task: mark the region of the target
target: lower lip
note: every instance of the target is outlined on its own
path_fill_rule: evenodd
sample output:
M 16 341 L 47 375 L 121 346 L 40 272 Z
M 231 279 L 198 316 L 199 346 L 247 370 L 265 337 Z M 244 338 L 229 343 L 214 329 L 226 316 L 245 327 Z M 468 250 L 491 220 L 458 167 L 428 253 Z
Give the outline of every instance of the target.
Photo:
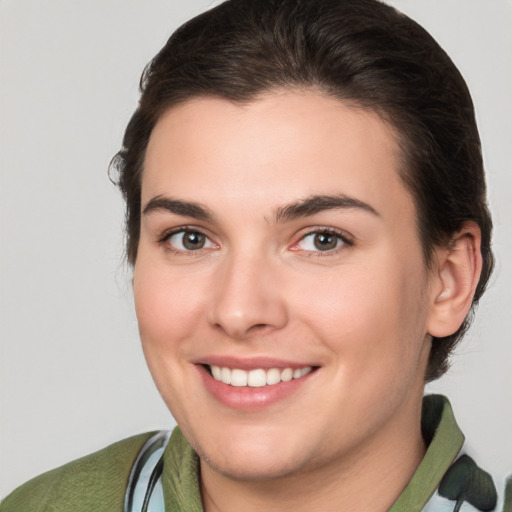
M 269 406 L 288 397 L 298 390 L 317 371 L 315 370 L 300 378 L 276 384 L 259 387 L 251 387 L 247 386 L 241 387 L 232 386 L 215 380 L 204 366 L 200 365 L 196 365 L 200 375 L 207 390 L 217 401 L 226 406 L 232 408 L 247 411 L 259 410 Z

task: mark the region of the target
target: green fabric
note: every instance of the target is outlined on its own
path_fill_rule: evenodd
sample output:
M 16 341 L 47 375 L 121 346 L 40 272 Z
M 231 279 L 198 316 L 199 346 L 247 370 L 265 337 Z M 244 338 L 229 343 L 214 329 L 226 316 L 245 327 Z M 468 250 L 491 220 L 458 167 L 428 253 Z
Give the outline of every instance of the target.
M 164 455 L 164 467 L 162 477 L 162 483 L 164 494 L 165 508 L 165 512 L 203 512 L 202 502 L 199 485 L 199 458 L 183 435 L 179 428 L 175 428 L 173 432 L 168 446 Z
M 132 464 L 143 445 L 154 433 L 150 433 L 130 438 L 110 446 L 105 449 L 44 474 L 24 484 L 5 499 L 0 506 L 0 512 L 111 512 L 122 511 L 125 491 Z M 427 443 L 431 440 L 425 456 L 409 484 L 388 512 L 419 512 L 435 491 L 441 479 L 454 460 L 462 446 L 464 438 L 455 421 L 452 410 L 446 398 L 439 396 L 429 396 L 424 399 L 422 422 L 422 431 Z M 164 455 L 164 467 L 162 477 L 165 505 L 165 512 L 203 512 L 199 483 L 199 458 L 178 428 L 173 433 Z
M 17 489 L 3 500 L 0 506 L 0 512 L 123 512 L 124 493 L 132 465 L 143 444 L 155 433 L 148 433 L 129 438 L 114 444 L 102 450 L 43 474 L 29 481 Z
M 464 442 L 464 437 L 455 420 L 452 409 L 447 399 L 439 395 L 432 395 L 424 397 L 422 419 L 422 429 L 424 438 L 432 438 L 425 455 L 409 483 L 388 512 L 406 512 L 421 511 L 431 496 L 435 491 L 442 477 L 456 458 Z

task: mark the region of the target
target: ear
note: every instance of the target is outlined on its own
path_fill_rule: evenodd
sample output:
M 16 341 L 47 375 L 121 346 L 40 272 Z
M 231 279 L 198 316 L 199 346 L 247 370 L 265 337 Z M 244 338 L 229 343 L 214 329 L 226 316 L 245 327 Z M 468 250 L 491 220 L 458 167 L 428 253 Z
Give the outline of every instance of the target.
M 430 309 L 427 321 L 427 332 L 434 337 L 444 337 L 453 334 L 463 322 L 471 306 L 474 294 L 479 280 L 482 267 L 481 242 L 481 230 L 475 222 L 467 221 L 463 226 L 454 236 L 449 248 L 440 248 L 436 253 L 436 262 L 432 277 Z

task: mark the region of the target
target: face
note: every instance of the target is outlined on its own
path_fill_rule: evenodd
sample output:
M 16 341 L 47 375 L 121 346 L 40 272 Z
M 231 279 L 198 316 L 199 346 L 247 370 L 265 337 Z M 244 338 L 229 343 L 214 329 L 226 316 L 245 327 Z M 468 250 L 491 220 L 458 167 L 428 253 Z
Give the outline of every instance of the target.
M 398 149 L 392 129 L 373 112 L 354 108 L 314 91 L 294 92 L 277 91 L 243 105 L 213 98 L 197 98 L 168 111 L 154 128 L 147 151 L 142 184 L 142 215 L 140 241 L 134 275 L 134 294 L 144 353 L 159 391 L 187 438 L 212 470 L 234 478 L 251 479 L 278 477 L 344 463 L 348 458 L 403 435 L 412 424 L 417 425 L 429 345 L 426 329 L 432 292 L 417 233 L 413 200 L 398 176 Z

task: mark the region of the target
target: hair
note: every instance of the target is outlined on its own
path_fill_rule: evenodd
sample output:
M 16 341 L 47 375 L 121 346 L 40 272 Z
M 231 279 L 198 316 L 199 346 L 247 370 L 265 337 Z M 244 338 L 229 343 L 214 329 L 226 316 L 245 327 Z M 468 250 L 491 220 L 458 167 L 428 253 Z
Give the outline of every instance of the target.
M 435 380 L 447 370 L 451 353 L 468 328 L 474 309 L 486 287 L 494 262 L 491 246 L 492 223 L 486 201 L 486 189 L 480 143 L 471 97 L 463 78 L 447 54 L 421 26 L 393 8 L 376 0 L 229 0 L 183 24 L 147 66 L 142 74 L 140 102 L 126 129 L 122 148 L 111 163 L 118 172 L 118 183 L 126 202 L 126 255 L 132 265 L 136 261 L 139 238 L 141 207 L 141 183 L 146 148 L 152 131 L 161 116 L 172 107 L 196 97 L 213 96 L 236 102 L 246 102 L 256 99 L 260 94 L 277 89 L 312 88 L 350 104 L 376 112 L 394 128 L 401 151 L 400 176 L 415 201 L 418 229 L 427 268 L 431 265 L 434 248 L 448 245 L 465 221 L 473 221 L 481 228 L 483 267 L 469 315 L 453 335 L 433 339 L 425 381 Z

